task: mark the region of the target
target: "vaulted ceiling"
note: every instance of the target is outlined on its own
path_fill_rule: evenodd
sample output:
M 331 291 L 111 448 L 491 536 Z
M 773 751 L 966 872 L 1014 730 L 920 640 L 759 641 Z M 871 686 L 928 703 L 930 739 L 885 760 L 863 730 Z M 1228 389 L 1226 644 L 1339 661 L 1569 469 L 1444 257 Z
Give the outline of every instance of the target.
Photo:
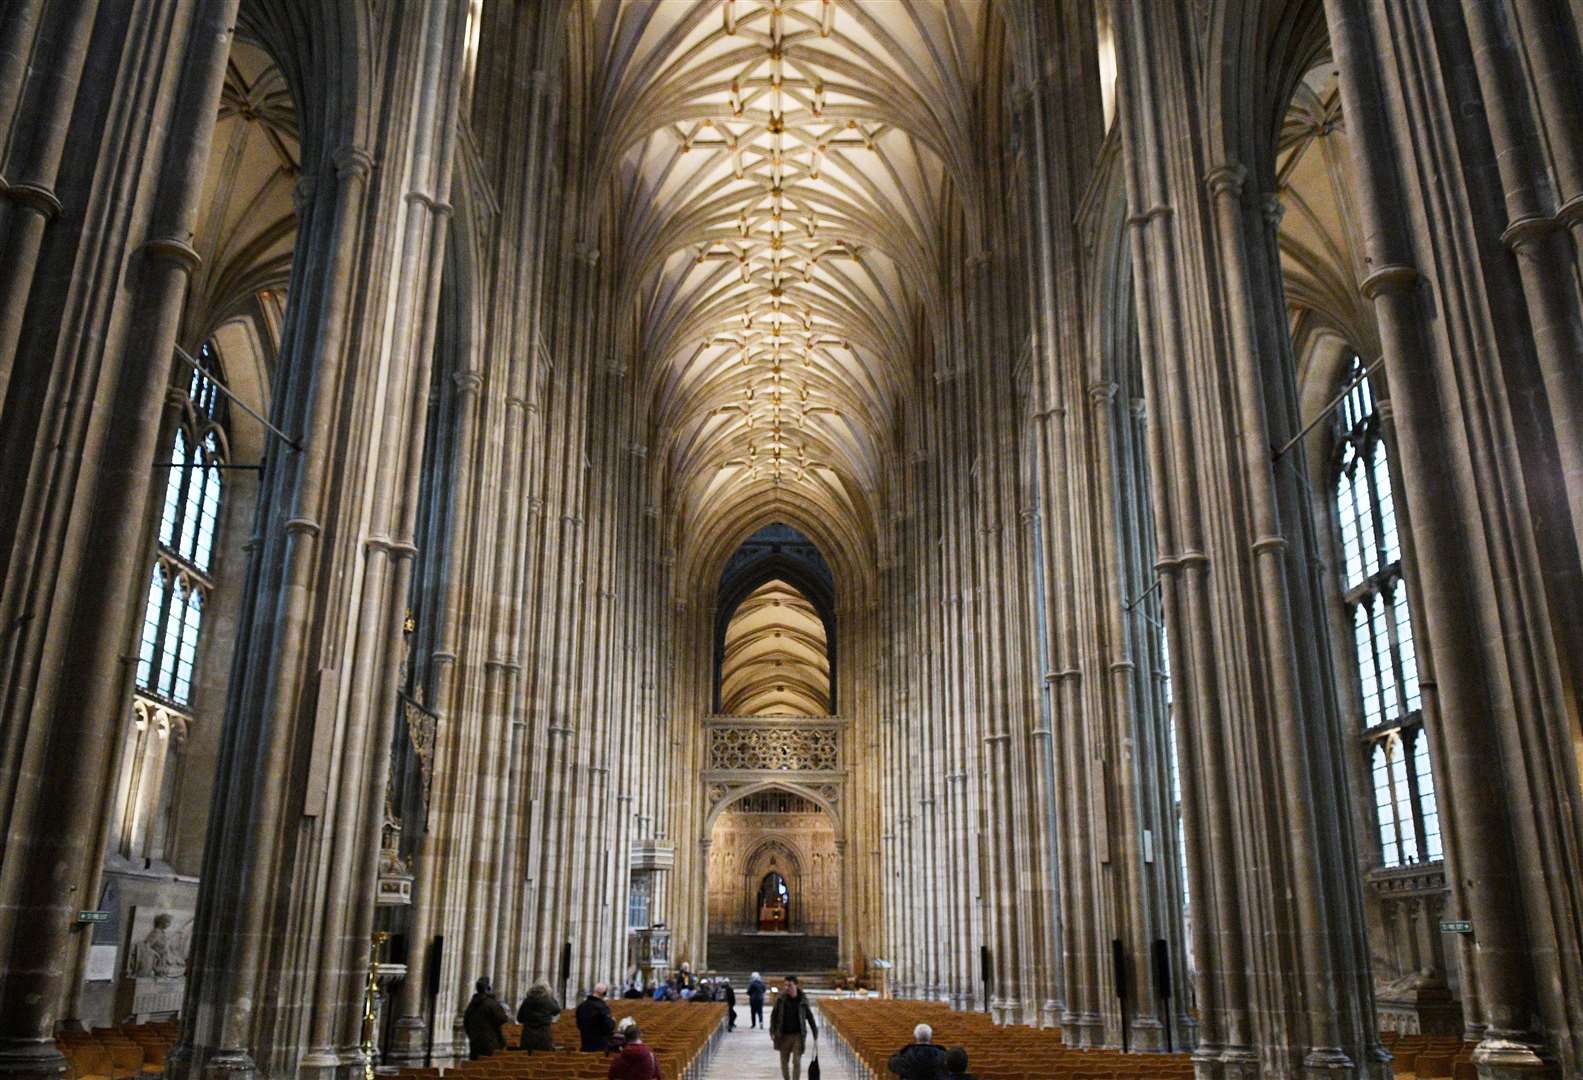
M 740 603 L 727 626 L 721 670 L 721 713 L 735 716 L 792 715 L 822 716 L 830 714 L 830 668 L 824 624 L 814 606 L 797 589 L 784 581 L 773 580 L 759 587 Z
M 1347 130 L 1341 108 L 1337 69 L 1331 60 L 1315 66 L 1297 86 L 1283 122 L 1276 156 L 1278 193 L 1283 211 L 1279 227 L 1279 242 L 1286 297 L 1295 333 L 1301 338 L 1302 322 L 1318 320 L 1362 351 L 1375 352 L 1376 336 L 1372 302 L 1365 297 L 1359 284 L 1366 275 L 1361 222 L 1355 208 Z
M 872 536 L 899 396 L 909 384 L 936 279 L 947 201 L 975 176 L 973 125 L 990 14 L 986 0 L 662 0 L 653 4 L 584 0 L 573 30 L 573 101 L 596 173 L 614 186 L 611 240 L 640 347 L 655 436 L 680 534 L 700 538 L 784 516 L 787 505 L 836 522 L 847 535 Z
M 261 49 L 242 39 L 234 44 L 229 57 L 194 242 L 201 259 L 190 293 L 186 318 L 190 346 L 195 348 L 225 320 L 253 315 L 252 305 L 262 292 L 282 304 L 293 257 L 297 220 L 292 196 L 301 171 L 296 119 L 290 93 L 279 67 Z

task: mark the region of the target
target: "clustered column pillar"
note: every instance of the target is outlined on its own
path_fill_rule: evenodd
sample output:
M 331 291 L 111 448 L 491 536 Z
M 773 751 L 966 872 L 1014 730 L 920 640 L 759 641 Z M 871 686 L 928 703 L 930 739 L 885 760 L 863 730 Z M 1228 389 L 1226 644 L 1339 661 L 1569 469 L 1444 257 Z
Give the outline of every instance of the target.
M 67 1066 L 53 1043 L 55 1025 L 72 993 L 78 910 L 91 906 L 105 839 L 106 792 L 125 732 L 139 595 L 147 579 L 145 536 L 154 484 L 150 472 L 183 301 L 197 258 L 191 244 L 236 12 L 232 3 L 155 3 L 135 12 L 71 5 L 24 4 L 8 11 L 0 42 L 0 131 L 22 112 L 0 186 L 0 486 L 9 493 L 0 512 L 0 610 L 8 634 L 0 681 L 8 689 L 0 719 L 3 867 L 0 871 L 0 955 L 6 972 L 0 997 L 0 1071 L 22 1076 L 59 1075 Z M 59 168 L 67 154 L 107 166 L 62 179 Z M 112 78 L 81 81 L 90 59 Z M 134 96 L 141 107 L 116 109 L 112 103 Z M 148 49 L 121 48 L 123 41 L 146 42 Z
M 1553 868 L 1578 865 L 1583 803 L 1575 754 L 1556 753 L 1560 745 L 1580 746 L 1577 712 L 1566 686 L 1576 685 L 1580 627 L 1574 604 L 1560 596 L 1579 587 L 1578 356 L 1580 334 L 1575 221 L 1582 181 L 1576 85 L 1576 38 L 1558 32 L 1559 4 L 1401 4 L 1382 8 L 1353 0 L 1326 0 L 1331 42 L 1339 68 L 1370 273 L 1363 284 L 1379 320 L 1410 522 L 1436 681 L 1424 690 L 1436 707 L 1435 770 L 1453 889 L 1449 916 L 1473 923 L 1461 949 L 1463 1006 L 1481 1076 L 1510 1077 L 1583 1062 L 1583 901 Z
M 1118 105 L 1152 458 L 1161 468 L 1152 474 L 1192 885 L 1200 1042 L 1194 1058 L 1203 1077 L 1248 1077 L 1304 1071 L 1377 1076 L 1381 1071 L 1344 780 L 1344 755 L 1328 655 L 1304 627 L 1324 622 L 1324 607 L 1310 572 L 1315 544 L 1301 489 L 1290 469 L 1276 473 L 1273 450 L 1295 434 L 1297 410 L 1278 265 L 1261 197 L 1247 185 L 1248 169 L 1231 155 L 1268 153 L 1253 133 L 1221 118 L 1217 59 L 1199 60 L 1184 44 L 1196 33 L 1195 14 L 1186 6 L 1112 4 L 1119 67 Z

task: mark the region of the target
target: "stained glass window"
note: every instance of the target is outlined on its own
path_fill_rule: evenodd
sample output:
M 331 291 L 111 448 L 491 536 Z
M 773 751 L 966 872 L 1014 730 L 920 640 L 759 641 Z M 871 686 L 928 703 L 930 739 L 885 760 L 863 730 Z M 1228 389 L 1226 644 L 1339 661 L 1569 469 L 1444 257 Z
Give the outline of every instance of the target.
M 1354 354 L 1343 384 L 1347 391 L 1337 411 L 1335 505 L 1341 552 L 1341 583 L 1353 630 L 1357 699 L 1370 764 L 1381 861 L 1387 867 L 1442 858 L 1428 742 L 1422 728 L 1421 695 L 1408 598 L 1403 578 L 1401 541 L 1390 478 L 1388 454 L 1374 397 L 1362 360 Z

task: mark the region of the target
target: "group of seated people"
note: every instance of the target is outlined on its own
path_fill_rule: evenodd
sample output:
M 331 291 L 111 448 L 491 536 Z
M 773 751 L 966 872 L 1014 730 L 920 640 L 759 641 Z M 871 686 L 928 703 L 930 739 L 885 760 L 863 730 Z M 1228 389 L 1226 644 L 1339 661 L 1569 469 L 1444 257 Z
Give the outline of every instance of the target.
M 888 1070 L 905 1080 L 949 1080 L 952 1076 L 964 1080 L 977 1080 L 968 1070 L 968 1053 L 959 1045 L 948 1050 L 933 1043 L 933 1031 L 929 1024 L 920 1023 L 914 1029 L 914 1041 L 897 1052 L 888 1060 Z
M 607 1000 L 610 987 L 600 982 L 576 1009 L 575 1018 L 582 1053 L 614 1053 L 608 1074 L 609 1080 L 661 1080 L 661 1072 L 652 1051 L 645 1045 L 638 1025 L 630 1016 L 617 1025 Z M 464 1013 L 464 1026 L 469 1042 L 470 1058 L 476 1061 L 506 1047 L 504 1027 L 510 1018 L 486 977 L 475 982 L 475 993 Z M 522 1029 L 519 1047 L 525 1051 L 555 1051 L 551 1025 L 563 1009 L 548 985 L 540 981 L 527 992 L 516 1014 Z

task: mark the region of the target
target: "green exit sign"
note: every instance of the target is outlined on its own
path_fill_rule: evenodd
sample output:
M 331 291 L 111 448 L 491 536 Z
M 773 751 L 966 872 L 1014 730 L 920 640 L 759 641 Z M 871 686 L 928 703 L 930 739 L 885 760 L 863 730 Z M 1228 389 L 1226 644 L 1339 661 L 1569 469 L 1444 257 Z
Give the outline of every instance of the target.
M 1440 927 L 1442 933 L 1470 934 L 1474 931 L 1471 921 L 1465 920 L 1441 920 Z
M 78 912 L 76 921 L 79 923 L 106 923 L 110 921 L 111 917 L 111 913 L 107 911 L 93 911 L 83 910 Z

